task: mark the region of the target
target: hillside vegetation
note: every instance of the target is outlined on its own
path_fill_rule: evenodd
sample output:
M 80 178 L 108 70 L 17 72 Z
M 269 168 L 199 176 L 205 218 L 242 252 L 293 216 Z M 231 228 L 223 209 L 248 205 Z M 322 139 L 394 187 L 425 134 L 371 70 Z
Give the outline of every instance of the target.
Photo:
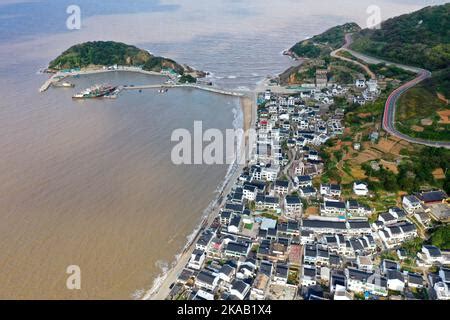
M 329 55 L 333 50 L 337 49 L 342 46 L 345 42 L 345 33 L 351 33 L 360 31 L 362 29 L 355 23 L 346 23 L 346 24 L 334 27 L 329 29 L 321 34 L 305 40 L 299 42 L 292 47 L 289 51 L 299 57 L 314 58 L 318 58 L 325 55 Z
M 125 66 L 142 66 L 144 70 L 160 72 L 163 68 L 168 68 L 172 69 L 178 73 L 183 74 L 185 70 L 183 66 L 170 59 L 153 56 L 149 52 L 127 44 L 110 41 L 96 41 L 94 42 L 87 42 L 73 46 L 64 52 L 49 64 L 49 69 L 58 70 L 89 67 L 90 66 L 110 66 L 115 64 Z
M 387 60 L 420 67 L 433 71 L 448 67 L 450 62 L 450 3 L 444 5 L 427 7 L 412 13 L 399 16 L 382 22 L 380 29 L 366 29 L 362 30 L 353 36 L 354 41 L 350 47 L 356 51 L 383 58 Z

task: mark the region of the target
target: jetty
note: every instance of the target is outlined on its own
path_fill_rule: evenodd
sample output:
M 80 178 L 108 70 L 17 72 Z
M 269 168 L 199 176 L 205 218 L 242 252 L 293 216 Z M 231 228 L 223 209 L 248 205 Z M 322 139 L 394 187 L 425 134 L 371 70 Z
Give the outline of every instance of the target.
M 41 93 L 46 91 L 54 84 L 68 77 L 80 75 L 84 75 L 102 73 L 123 71 L 128 72 L 134 72 L 149 75 L 167 77 L 173 81 L 176 80 L 166 73 L 160 73 L 152 71 L 146 71 L 136 67 L 120 67 L 116 69 L 105 69 L 83 70 L 77 70 L 65 72 L 60 71 L 48 79 L 41 87 L 39 91 Z M 245 92 L 240 92 L 228 90 L 220 88 L 203 85 L 185 83 L 187 84 L 179 84 L 175 83 L 171 84 L 163 83 L 165 84 L 156 84 L 133 86 L 121 86 L 121 90 L 135 90 L 156 89 L 179 88 L 191 88 L 229 96 L 241 97 L 245 96 Z
M 158 89 L 181 88 L 188 88 L 197 89 L 214 93 L 219 94 L 230 96 L 243 97 L 245 94 L 241 92 L 228 90 L 214 87 L 198 85 L 199 84 L 154 84 L 150 85 L 129 86 L 121 88 L 124 90 L 137 90 L 154 89 Z

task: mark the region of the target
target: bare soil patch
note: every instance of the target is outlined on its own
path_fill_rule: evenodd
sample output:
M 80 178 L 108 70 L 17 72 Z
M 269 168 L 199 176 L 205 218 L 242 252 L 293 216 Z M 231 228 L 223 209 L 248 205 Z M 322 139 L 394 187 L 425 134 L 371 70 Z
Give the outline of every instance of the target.
M 450 110 L 442 110 L 437 112 L 441 119 L 440 119 L 439 123 L 442 124 L 450 124 Z

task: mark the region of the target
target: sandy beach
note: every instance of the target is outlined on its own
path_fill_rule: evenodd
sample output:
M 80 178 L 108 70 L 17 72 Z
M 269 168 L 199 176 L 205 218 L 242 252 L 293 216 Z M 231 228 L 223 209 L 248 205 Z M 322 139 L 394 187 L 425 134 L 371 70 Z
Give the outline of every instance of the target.
M 191 254 L 195 247 L 195 244 L 200 234 L 197 234 L 195 239 L 191 242 L 189 246 L 179 258 L 177 262 L 163 277 L 159 279 L 161 282 L 159 287 L 156 286 L 142 298 L 144 300 L 163 300 L 167 298 L 170 292 L 170 286 L 175 283 L 180 273 L 186 266 L 191 256 Z M 252 94 L 249 96 L 241 97 L 240 102 L 243 114 L 243 126 L 244 132 L 246 132 L 253 127 L 256 119 L 256 96 Z M 224 195 L 228 194 L 241 173 L 244 166 L 237 166 L 232 173 L 232 174 L 223 190 L 222 194 Z M 224 196 L 222 203 L 217 203 L 206 218 L 208 227 L 212 222 L 219 214 L 220 210 L 226 200 Z M 245 137 L 244 142 L 241 146 L 241 153 L 247 151 L 248 137 Z

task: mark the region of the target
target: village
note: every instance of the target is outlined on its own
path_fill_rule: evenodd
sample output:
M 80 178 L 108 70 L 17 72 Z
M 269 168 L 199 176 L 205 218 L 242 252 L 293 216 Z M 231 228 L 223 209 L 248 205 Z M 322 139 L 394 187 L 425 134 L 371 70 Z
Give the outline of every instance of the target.
M 359 79 L 351 86 L 327 85 L 325 76 L 319 70 L 316 74 L 316 85 L 295 94 L 275 93 L 270 89 L 258 94 L 256 127 L 257 139 L 247 166 L 234 184 L 214 222 L 202 232 L 187 264 L 172 287 L 167 299 L 184 300 L 341 300 L 372 299 L 450 299 L 450 253 L 428 244 L 420 245 L 418 252 L 411 253 L 403 244 L 425 237 L 423 232 L 432 221 L 448 221 L 450 210 L 446 193 L 441 190 L 431 190 L 402 196 L 400 203 L 380 212 L 365 203 L 373 195 L 366 182 L 354 180 L 350 192 L 343 192 L 341 184 L 331 181 L 325 183 L 320 179 L 324 172 L 326 162 L 321 156 L 320 147 L 332 139 L 339 138 L 345 131 L 344 109 L 330 107 L 335 99 L 346 99 L 360 105 L 377 98 L 381 91 L 376 80 Z M 352 148 L 360 148 L 355 142 Z

